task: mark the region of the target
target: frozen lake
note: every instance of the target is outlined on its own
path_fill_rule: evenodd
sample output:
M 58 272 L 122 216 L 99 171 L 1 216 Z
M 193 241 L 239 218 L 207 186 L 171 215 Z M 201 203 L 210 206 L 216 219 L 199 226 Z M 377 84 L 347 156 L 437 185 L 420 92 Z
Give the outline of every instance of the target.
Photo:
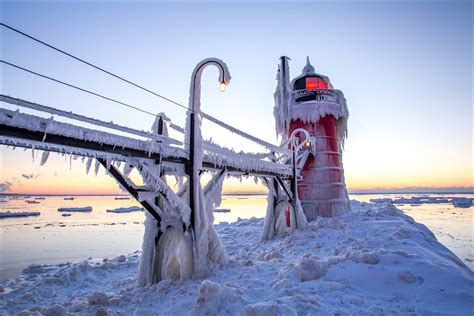
M 112 258 L 122 254 L 128 254 L 140 249 L 144 228 L 142 224 L 144 219 L 144 212 L 111 213 L 106 210 L 140 205 L 132 199 L 126 200 L 111 196 L 75 196 L 71 199 L 63 196 L 46 196 L 40 200 L 38 196 L 13 198 L 9 197 L 0 198 L 0 207 L 2 212 L 37 211 L 41 212 L 41 216 L 0 219 L 1 238 L 0 257 L 0 279 L 14 278 L 27 266 L 32 263 L 44 264 L 70 262 L 90 258 Z M 456 208 L 450 203 L 412 205 L 406 204 L 396 206 L 419 222 L 424 224 L 436 234 L 437 239 L 451 250 L 473 270 L 474 266 L 474 256 L 472 246 L 474 232 L 473 219 L 473 207 L 465 208 Z M 215 213 L 215 222 L 234 222 L 239 218 L 264 217 L 266 210 L 266 195 L 225 195 L 223 199 L 220 209 L 230 209 L 231 212 Z M 362 195 L 350 195 L 351 199 L 368 202 L 372 198 L 388 198 L 397 199 L 403 197 L 424 196 L 420 194 L 366 194 Z M 92 212 L 68 212 L 69 216 L 63 216 L 64 212 L 58 212 L 58 208 L 88 207 L 92 207 Z M 433 194 L 425 196 L 442 197 L 474 197 L 473 194 Z

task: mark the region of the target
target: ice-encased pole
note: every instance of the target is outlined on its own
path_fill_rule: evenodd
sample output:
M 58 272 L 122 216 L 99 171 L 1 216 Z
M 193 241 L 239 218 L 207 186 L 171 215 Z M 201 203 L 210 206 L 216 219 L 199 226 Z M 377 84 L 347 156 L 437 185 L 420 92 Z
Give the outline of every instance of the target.
M 189 163 L 187 167 L 187 173 L 189 177 L 189 205 L 192 211 L 191 218 L 191 225 L 193 236 L 194 278 L 202 278 L 206 276 L 208 272 L 208 263 L 216 258 L 228 258 L 223 246 L 213 247 L 214 251 L 220 253 L 213 253 L 209 251 L 210 244 L 222 244 L 217 234 L 214 234 L 211 219 L 207 214 L 207 210 L 206 203 L 200 182 L 199 170 L 202 169 L 202 148 L 201 121 L 202 117 L 200 100 L 201 94 L 201 77 L 203 69 L 209 65 L 215 65 L 219 70 L 219 80 L 221 88 L 228 84 L 231 78 L 227 66 L 222 60 L 215 58 L 207 58 L 200 62 L 194 69 L 191 80 L 188 116 L 186 124 L 186 128 L 185 143 L 188 144 L 189 158 Z M 227 264 L 227 259 L 221 259 L 217 263 Z
M 274 94 L 275 103 L 274 112 L 275 124 L 275 128 L 277 136 L 281 136 L 283 139 L 287 139 L 288 121 L 287 119 L 288 115 L 288 107 L 290 92 L 290 86 L 289 67 L 288 62 L 290 58 L 286 56 L 281 56 L 277 74 L 277 85 L 276 90 Z

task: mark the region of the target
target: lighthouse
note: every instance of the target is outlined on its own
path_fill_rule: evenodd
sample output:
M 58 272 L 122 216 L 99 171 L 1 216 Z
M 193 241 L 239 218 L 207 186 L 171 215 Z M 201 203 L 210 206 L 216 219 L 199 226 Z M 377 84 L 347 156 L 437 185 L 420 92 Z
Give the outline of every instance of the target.
M 313 149 L 299 172 L 297 191 L 304 213 L 309 221 L 314 220 L 317 216 L 328 217 L 338 216 L 350 210 L 350 204 L 345 183 L 342 155 L 344 141 L 347 135 L 347 122 L 349 114 L 344 96 L 342 91 L 334 89 L 328 77 L 317 73 L 308 58 L 300 76 L 296 77 L 290 82 L 289 77 L 288 56 L 281 57 L 277 78 L 278 82 L 275 94 L 275 105 L 274 112 L 277 133 L 285 141 L 296 128 L 304 128 L 310 135 Z

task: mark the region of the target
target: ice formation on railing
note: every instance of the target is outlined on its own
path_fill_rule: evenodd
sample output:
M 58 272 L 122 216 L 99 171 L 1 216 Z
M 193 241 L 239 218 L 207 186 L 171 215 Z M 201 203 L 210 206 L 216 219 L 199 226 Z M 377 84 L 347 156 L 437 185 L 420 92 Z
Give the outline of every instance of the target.
M 176 144 L 178 145 L 183 144 L 181 142 L 171 138 L 162 136 L 155 133 L 151 133 L 134 129 L 116 124 L 112 122 L 107 122 L 71 112 L 61 110 L 51 107 L 4 95 L 0 95 L 0 102 L 3 102 L 43 112 L 57 115 L 78 121 L 119 131 L 140 136 L 151 139 L 160 141 L 166 144 Z M 156 117 L 158 118 L 162 113 L 161 113 Z M 46 128 L 46 132 L 49 130 Z
M 86 141 L 90 141 L 114 146 L 119 148 L 126 147 L 147 152 L 150 152 L 150 142 L 146 140 L 142 140 L 125 136 L 117 135 L 102 131 L 95 130 L 66 123 L 46 119 L 32 115 L 9 110 L 4 109 L 0 109 L 0 123 L 7 125 L 26 129 L 30 131 L 45 133 L 45 129 L 47 126 L 47 133 L 74 138 Z M 189 155 L 181 148 L 175 147 L 158 143 L 154 143 L 152 153 L 157 153 L 167 157 L 178 157 L 185 158 Z

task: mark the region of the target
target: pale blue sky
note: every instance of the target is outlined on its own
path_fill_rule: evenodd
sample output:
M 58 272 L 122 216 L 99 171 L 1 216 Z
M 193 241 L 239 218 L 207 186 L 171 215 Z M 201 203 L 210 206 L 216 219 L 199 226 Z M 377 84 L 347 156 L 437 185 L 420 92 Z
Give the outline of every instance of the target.
M 218 93 L 216 70 L 206 70 L 203 83 L 203 110 L 225 121 L 271 142 L 275 142 L 272 111 L 278 57 L 285 54 L 291 58 L 290 67 L 292 77 L 299 75 L 308 54 L 317 71 L 328 76 L 335 87 L 344 91 L 350 112 L 349 135 L 344 159 L 349 186 L 364 187 L 368 182 L 374 186 L 439 186 L 472 183 L 472 2 L 443 2 L 259 3 L 211 3 L 43 2 L 2 2 L 2 21 L 160 93 L 183 104 L 187 104 L 190 76 L 195 64 L 205 57 L 217 56 L 227 63 L 233 79 L 227 93 Z M 152 112 L 165 112 L 182 126 L 185 111 L 113 79 L 2 28 L 2 59 L 139 106 Z M 151 125 L 153 118 L 71 90 L 2 66 L 2 93 L 141 128 Z M 203 128 L 213 139 L 239 148 L 238 140 L 209 128 L 209 124 Z M 19 159 L 20 154 L 2 149 L 4 161 Z

